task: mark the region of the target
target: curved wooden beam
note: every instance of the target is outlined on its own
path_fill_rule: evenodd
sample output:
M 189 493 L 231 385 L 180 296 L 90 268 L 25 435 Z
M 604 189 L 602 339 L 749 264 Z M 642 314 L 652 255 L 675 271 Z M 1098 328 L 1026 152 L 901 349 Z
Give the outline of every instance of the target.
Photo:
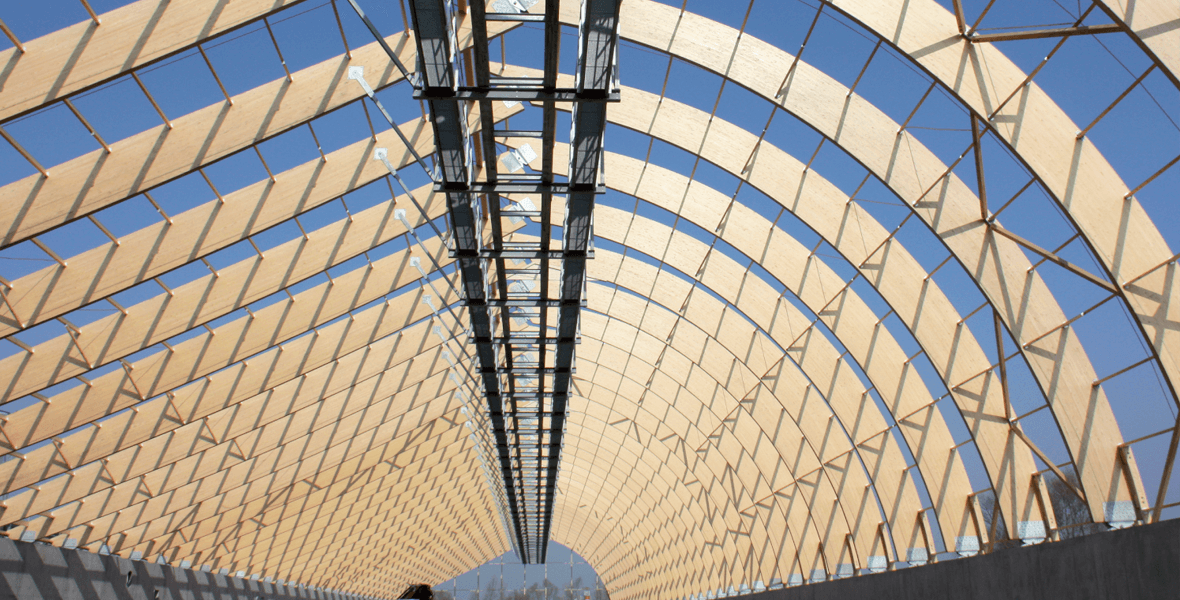
M 911 361 L 881 319 L 843 278 L 839 277 L 818 257 L 752 210 L 727 196 L 661 167 L 608 152 L 606 164 L 612 175 L 609 187 L 632 194 L 676 214 L 708 231 L 717 229 L 718 215 L 727 215 L 718 237 L 743 252 L 777 278 L 777 282 L 762 282 L 746 268 L 715 252 L 676 267 L 686 273 L 696 273 L 701 282 L 742 310 L 746 318 L 758 323 L 784 347 L 800 345 L 789 353 L 801 366 L 833 359 L 841 354 L 833 349 L 809 350 L 810 345 L 824 339 L 822 335 L 812 335 L 812 327 L 829 328 L 871 380 L 890 411 L 886 419 L 900 423 L 912 455 L 920 462 L 924 480 L 940 484 L 928 491 L 941 522 L 944 545 L 953 550 L 959 538 L 972 535 L 966 510 L 970 490 L 965 471 L 940 412 L 933 405 L 937 402 L 911 368 Z M 599 233 L 630 247 L 636 247 L 658 259 L 668 253 L 667 249 L 647 250 L 634 244 L 655 238 L 668 239 L 658 224 L 637 227 L 638 217 L 616 216 L 609 210 L 599 221 L 627 228 L 624 235 L 600 226 Z M 820 316 L 821 323 L 811 323 L 770 286 L 776 283 L 784 287 Z M 842 370 L 831 362 L 811 375 L 814 381 L 829 381 Z M 663 297 L 667 285 L 657 283 L 653 272 L 652 285 L 635 289 L 642 296 Z M 920 273 L 928 295 L 943 295 L 924 270 Z M 977 439 L 982 446 L 1008 446 L 1007 435 L 993 440 Z M 870 215 L 855 214 L 854 219 L 865 227 L 876 223 Z M 1024 451 L 1025 459 L 1016 459 L 1021 468 L 1032 468 L 1032 459 Z M 679 306 L 681 302 L 673 297 L 664 301 L 671 306 Z M 616 275 L 611 269 L 601 278 L 613 281 Z M 755 356 L 746 359 L 760 364 Z
M 0 71 L 5 72 L 4 86 L 0 88 L 0 123 L 42 107 L 56 100 L 112 80 L 130 71 L 191 48 L 200 42 L 225 34 L 304 0 L 279 0 L 264 2 L 236 2 L 229 4 L 215 0 L 141 0 L 104 13 L 100 17 L 100 26 L 88 20 L 25 43 L 24 53 L 14 47 L 0 53 Z
M 402 222 L 394 218 L 396 199 L 391 199 L 349 218 L 345 218 L 290 241 L 169 290 L 161 290 L 157 296 L 100 319 L 0 361 L 0 399 L 7 402 L 123 358 L 250 305 L 361 255 L 371 248 L 401 238 L 400 246 L 414 244 Z M 411 254 L 421 253 L 406 251 L 392 278 L 369 264 L 343 277 L 340 284 L 359 290 L 368 301 L 421 277 L 408 263 Z M 429 195 L 425 198 L 427 214 L 436 218 L 446 211 L 440 196 Z M 308 306 L 317 321 L 322 309 L 333 318 L 344 312 L 331 303 L 322 308 L 316 304 Z M 427 241 L 436 260 L 443 260 L 440 240 Z M 350 302 L 349 309 L 365 304 Z M 381 276 L 392 280 L 372 279 Z
M 1143 51 L 1157 63 L 1176 87 L 1180 89 L 1180 6 L 1165 0 L 1152 0 L 1141 2 L 1129 2 L 1125 0 L 1098 0 L 1104 11 L 1120 24 L 1139 45 Z
M 348 68 L 367 65 L 366 80 L 376 90 L 398 83 L 402 78 L 376 41 L 353 51 L 351 57 L 342 55 L 325 61 L 237 95 L 223 103 L 212 105 L 121 141 L 110 143 L 111 153 L 101 149 L 49 168 L 49 178 L 38 173 L 0 188 L 0 203 L 10 208 L 0 215 L 0 247 L 5 247 L 94 212 L 196 170 L 365 96 L 361 86 L 347 79 Z M 409 36 L 398 34 L 387 39 L 405 62 L 414 60 L 414 45 Z M 430 136 L 429 129 L 419 122 L 417 128 L 405 133 L 414 145 Z M 470 46 L 469 28 L 459 35 L 462 47 Z M 390 161 L 404 164 L 407 158 L 391 153 Z M 489 33 L 498 33 L 506 28 L 492 24 Z
M 993 415 L 1004 415 L 1003 402 L 992 385 L 991 363 L 980 355 L 970 368 L 954 350 L 965 323 L 948 315 L 944 320 L 930 319 L 928 298 L 922 292 L 930 287 L 918 268 L 905 275 L 905 262 L 914 260 L 894 251 L 901 245 L 890 233 L 848 218 L 859 209 L 829 183 L 812 175 L 800 162 L 737 127 L 682 104 L 630 88 L 623 101 L 608 114 L 611 122 L 648 134 L 700 156 L 750 184 L 798 216 L 865 274 L 915 334 L 955 395 L 961 411 L 987 418 L 968 421 L 971 428 L 994 429 L 997 436 L 1015 436 L 1005 416 L 997 423 Z M 1103 520 L 1107 502 L 1129 501 L 1131 494 L 1123 476 L 1117 449 L 1123 439 L 1102 388 L 1091 384 L 1098 379 L 1081 343 L 1065 324 L 1066 318 L 1019 245 L 979 224 L 978 200 L 958 178 L 942 176 L 939 199 L 925 199 L 915 206 L 915 214 L 929 221 L 988 296 L 1012 334 L 1046 396 L 1079 473 L 1093 518 Z M 855 122 L 853 117 L 876 111 L 862 101 L 863 110 L 844 110 L 840 130 L 870 141 L 881 128 Z M 1036 512 L 1025 482 L 1012 482 L 1020 492 L 1004 501 L 1021 506 L 1011 520 L 1026 521 Z M 912 204 L 925 194 L 913 188 L 914 196 L 886 181 L 902 199 Z M 745 160 L 758 149 L 753 166 L 745 171 Z M 893 278 L 908 275 L 912 283 L 902 284 Z M 1008 290 L 1022 290 L 1019 298 L 1011 298 Z M 921 331 L 923 325 L 941 330 L 937 333 Z M 994 456 L 996 467 L 1003 464 L 1002 456 Z M 513 74 L 526 71 L 508 68 Z

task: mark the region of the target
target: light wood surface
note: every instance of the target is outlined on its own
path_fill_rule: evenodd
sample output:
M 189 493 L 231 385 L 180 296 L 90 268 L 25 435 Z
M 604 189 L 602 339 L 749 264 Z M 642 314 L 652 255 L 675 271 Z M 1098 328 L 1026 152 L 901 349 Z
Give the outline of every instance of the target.
M 1079 340 L 1068 327 L 1061 327 L 1067 318 L 1018 244 L 989 230 L 979 219 L 979 201 L 962 181 L 952 176 L 943 178 L 936 199 L 926 196 L 914 209 L 965 266 L 999 312 L 1033 372 L 1059 424 L 1087 494 L 1092 517 L 1104 519 L 1104 502 L 1130 500 L 1130 491 L 1120 476 L 1116 447 L 1123 441 L 1103 389 L 1090 384 L 1098 379 Z M 758 140 L 757 136 L 688 106 L 631 88 L 627 97 L 608 115 L 612 122 L 652 135 L 712 162 L 772 197 L 786 191 L 790 197 L 779 201 L 822 236 L 850 262 L 861 267 L 907 325 L 926 324 L 942 329 L 932 340 L 914 331 L 933 362 L 951 367 L 942 374 L 964 413 L 1002 415 L 1004 408 L 996 386 L 988 386 L 990 364 L 965 362 L 958 354 L 956 329 L 963 328 L 958 319 L 930 320 L 928 298 L 920 292 L 930 284 L 915 277 L 905 286 L 893 279 L 901 270 L 883 262 L 896 256 L 888 250 L 898 243 L 883 230 L 871 231 L 847 216 L 863 212 L 852 203 L 813 204 L 808 201 L 825 195 L 818 191 L 831 186 L 803 168 L 803 164 L 766 143 L 760 144 L 753 166 L 746 174 L 741 173 Z M 841 144 L 860 159 L 849 136 L 873 138 L 873 132 L 897 130 L 897 125 L 874 124 L 872 120 L 889 122 L 888 117 L 863 102 L 864 111 L 845 110 L 840 118 Z M 1020 481 L 1006 497 L 1017 521 L 1033 520 L 1038 509 L 1026 482 Z M 892 179 L 884 180 L 903 200 L 913 204 L 947 169 L 930 168 L 932 175 L 924 187 L 900 185 Z M 969 428 L 993 429 L 996 436 L 1014 436 L 1004 419 L 969 419 Z M 1003 452 L 994 456 L 997 468 L 1004 462 Z M 850 235 L 848 229 L 861 227 L 862 236 Z M 924 153 L 926 159 L 940 165 L 932 153 Z M 869 123 L 854 122 L 856 116 L 868 117 Z M 1011 298 L 1008 290 L 1021 290 L 1020 296 Z M 528 71 L 510 67 L 509 73 Z M 882 258 L 868 254 L 878 250 Z
M 214 37 L 286 7 L 298 4 L 303 0 L 277 0 L 273 2 L 240 2 L 226 3 L 215 0 L 140 0 L 102 14 L 100 26 L 89 20 L 24 43 L 25 53 L 13 47 L 0 52 L 0 64 L 7 66 L 4 86 L 0 90 L 0 121 L 45 105 L 57 99 L 111 80 L 131 70 L 192 47 L 203 40 Z
M 1113 16 L 1116 22 L 1120 23 L 1163 69 L 1175 86 L 1180 87 L 1180 4 L 1164 1 L 1141 2 L 1126 0 L 1098 0 L 1107 13 Z
M 120 141 L 110 141 L 111 154 L 99 149 L 60 165 L 48 166 L 50 176 L 33 175 L 0 188 L 0 203 L 9 208 L 0 214 L 0 247 L 11 245 L 66 222 L 84 216 L 179 177 L 363 97 L 362 86 L 346 78 L 349 67 L 368 66 L 364 76 L 371 87 L 378 90 L 401 81 L 401 76 L 375 41 L 352 51 L 352 58 L 342 55 L 295 72 L 289 81 L 286 76 L 232 97 L 232 102 L 224 101 L 170 120 L 170 125 L 161 125 Z M 400 34 L 388 37 L 387 43 L 398 51 L 403 62 L 414 63 L 413 38 Z M 404 133 L 415 144 L 430 131 L 420 123 Z M 463 47 L 470 45 L 469 28 L 459 37 Z M 405 157 L 391 152 L 390 161 L 405 164 Z M 489 25 L 489 35 L 497 34 L 507 28 Z
M 371 159 L 375 148 L 387 148 L 396 168 L 413 164 L 396 134 L 389 130 L 378 133 L 376 139 L 363 140 L 326 155 L 326 160 L 314 160 L 275 174 L 274 180 L 266 179 L 232 192 L 223 193 L 219 199 L 210 190 L 209 201 L 113 241 L 77 255 L 64 257 L 66 266 L 56 263 L 11 282 L 11 287 L 5 291 L 7 314 L 0 318 L 0 338 L 113 295 L 135 285 L 209 255 L 384 177 L 389 171 L 378 161 Z M 405 133 L 419 132 L 417 151 L 423 155 L 433 151 L 433 139 L 418 120 L 403 125 Z M 423 224 L 420 213 L 407 203 L 407 219 L 416 227 Z M 498 108 L 497 121 L 517 113 L 521 108 Z M 415 196 L 425 200 L 428 190 L 419 190 Z

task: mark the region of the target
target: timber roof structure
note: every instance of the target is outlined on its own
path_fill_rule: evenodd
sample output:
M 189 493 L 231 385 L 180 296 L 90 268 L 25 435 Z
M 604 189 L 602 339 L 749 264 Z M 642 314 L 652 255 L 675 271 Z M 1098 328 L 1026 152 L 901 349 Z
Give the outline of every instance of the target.
M 463 76 L 613 94 L 610 59 L 591 69 L 573 41 L 586 17 L 580 0 L 452 2 L 454 29 L 423 31 L 425 0 L 69 0 L 70 9 L 0 7 L 0 253 L 0 529 L 9 537 L 392 598 L 410 583 L 446 581 L 511 549 L 540 561 L 549 538 L 585 556 L 616 599 L 709 599 L 926 563 L 1179 516 L 1180 215 L 1180 4 L 1167 0 L 1044 3 L 1069 22 L 1011 21 L 1003 0 L 813 0 L 725 2 L 622 0 L 613 47 L 619 46 L 617 101 L 568 105 L 553 98 L 451 97 L 452 119 L 438 93 L 457 64 L 476 65 Z M 495 382 L 519 390 L 492 343 L 533 347 L 536 388 L 536 434 L 520 434 L 525 405 L 485 405 Z M 534 476 L 501 451 L 513 437 L 551 444 Z M 517 517 L 506 489 L 531 486 L 537 512 Z M 519 53 L 520 40 L 565 38 L 561 54 Z M 416 56 L 425 39 L 453 49 L 465 64 Z M 526 311 L 514 301 L 533 288 L 526 271 L 554 295 Z M 473 265 L 481 261 L 497 281 L 482 301 Z M 482 193 L 458 214 L 455 188 Z M 472 132 L 475 148 L 465 148 L 443 125 Z M 507 331 L 513 322 L 536 328 L 532 343 Z M 512 173 L 538 187 L 493 187 Z M 214 98 L 188 90 L 196 71 Z

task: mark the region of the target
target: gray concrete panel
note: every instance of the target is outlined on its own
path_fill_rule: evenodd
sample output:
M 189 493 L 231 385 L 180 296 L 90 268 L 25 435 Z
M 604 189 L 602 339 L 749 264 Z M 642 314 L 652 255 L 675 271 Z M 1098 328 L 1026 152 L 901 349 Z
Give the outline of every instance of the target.
M 76 549 L 65 549 L 39 543 L 29 543 L 0 538 L 0 600 L 352 600 L 367 600 L 371 597 L 228 576 L 218 573 L 94 553 Z
M 750 600 L 845 600 L 853 598 L 880 600 L 928 600 L 952 598 L 956 600 L 1077 600 L 1097 599 L 1174 600 L 1180 598 L 1180 519 L 1156 524 L 1100 533 L 1064 541 L 1004 550 L 989 554 L 816 584 L 757 593 L 746 597 Z

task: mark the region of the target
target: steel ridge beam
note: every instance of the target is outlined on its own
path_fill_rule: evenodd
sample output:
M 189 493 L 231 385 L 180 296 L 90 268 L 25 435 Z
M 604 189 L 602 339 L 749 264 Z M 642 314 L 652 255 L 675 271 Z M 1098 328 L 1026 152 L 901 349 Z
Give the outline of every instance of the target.
M 482 229 L 475 197 L 468 191 L 448 191 L 457 187 L 468 187 L 475 179 L 472 140 L 466 128 L 466 105 L 443 92 L 457 88 L 461 77 L 455 69 L 460 60 L 451 44 L 455 15 L 451 15 L 450 6 L 439 0 L 412 0 L 409 4 L 417 49 L 419 82 L 416 88 L 433 96 L 428 101 L 437 152 L 436 171 L 432 177 L 447 190 L 446 197 L 452 247 L 456 254 L 460 277 L 461 297 L 466 300 L 478 369 L 481 374 L 482 395 L 492 413 L 503 412 L 500 383 L 497 371 L 498 359 L 490 340 L 494 333 L 494 323 L 486 305 L 487 294 L 485 273 L 481 260 L 473 256 L 482 247 L 479 236 Z M 513 530 L 506 532 L 523 561 L 528 561 L 520 500 L 513 479 L 513 468 L 509 457 L 510 447 L 504 428 L 503 417 L 493 417 L 492 422 L 501 483 L 505 495 L 501 509 Z M 477 70 L 486 69 L 486 65 L 472 65 Z M 480 30 L 487 24 L 477 23 L 475 27 Z
M 572 105 L 569 162 L 566 174 L 570 187 L 562 229 L 564 237 L 562 247 L 565 252 L 587 252 L 591 246 L 592 216 L 595 198 L 588 189 L 605 183 L 600 177 L 604 160 L 603 137 L 607 120 L 606 104 L 589 102 Z M 579 91 L 591 97 L 606 96 L 618 90 L 616 66 L 621 0 L 585 0 L 581 4 L 581 22 L 579 26 L 577 73 L 574 80 Z M 571 260 L 567 257 L 562 263 L 559 290 L 562 306 L 558 309 L 557 338 L 574 338 L 579 330 L 580 303 L 586 280 L 586 264 L 584 260 Z M 543 525 L 539 535 L 541 542 L 540 562 L 544 562 L 557 486 L 558 464 L 564 431 L 564 417 L 556 417 L 551 422 Z M 574 343 L 565 343 L 555 347 L 554 364 L 559 374 L 553 379 L 554 410 L 564 413 L 575 351 Z M 546 60 L 545 81 L 550 84 L 557 81 L 557 59 L 556 52 Z M 547 18 L 548 35 L 560 38 L 557 13 Z M 549 9 L 556 13 L 558 7 L 555 2 Z M 546 50 L 556 50 L 552 42 Z M 546 148 L 547 157 L 553 148 Z M 547 173 L 554 173 L 551 164 Z
M 472 199 L 474 177 L 469 133 L 459 127 L 465 122 L 460 101 L 498 98 L 491 90 L 467 97 L 455 68 L 459 58 L 450 54 L 451 16 L 443 2 L 420 0 L 411 4 L 420 61 L 421 85 L 414 96 L 429 101 L 439 158 L 439 184 L 447 193 L 455 251 L 463 278 L 464 296 L 471 316 L 473 336 L 500 461 L 507 510 L 511 516 L 517 551 L 525 563 L 544 562 L 563 428 L 564 401 L 573 359 L 573 344 L 557 344 L 552 370 L 537 369 L 537 374 L 553 372 L 553 409 L 558 415 L 551 420 L 545 489 L 535 510 L 540 516 L 540 531 L 531 528 L 529 507 L 517 490 L 509 454 L 515 450 L 519 459 L 520 443 L 510 444 L 506 436 L 499 375 L 520 372 L 523 367 L 514 367 L 511 346 L 504 367 L 499 366 L 491 339 L 492 331 L 483 265 L 475 258 L 482 246 L 474 234 L 478 217 Z M 575 150 L 571 155 L 570 197 L 563 249 L 580 253 L 589 248 L 589 221 L 594 195 L 580 190 L 594 187 L 598 182 L 602 132 L 605 127 L 605 107 L 582 100 L 607 97 L 612 90 L 619 5 L 619 0 L 592 0 L 585 4 L 579 34 L 578 84 L 574 96 L 562 96 L 551 91 L 556 80 L 559 1 L 546 2 L 545 74 L 541 81 L 547 115 L 553 115 L 554 100 L 574 101 L 573 137 Z M 557 338 L 573 338 L 576 334 L 585 262 L 563 260 Z M 553 120 L 547 116 L 543 133 L 545 149 L 540 184 L 553 185 L 551 140 L 555 133 Z M 489 85 L 487 55 L 481 48 L 478 63 L 472 65 L 478 86 Z M 473 11 L 477 39 L 484 24 L 482 6 Z M 489 192 L 498 193 L 512 190 L 493 180 Z M 542 275 L 541 296 L 548 296 L 548 282 Z M 542 205 L 548 206 L 552 192 L 543 192 Z M 546 257 L 542 256 L 542 272 L 547 274 Z M 547 249 L 548 237 L 546 233 L 541 245 Z M 543 330 L 547 313 L 541 313 Z

